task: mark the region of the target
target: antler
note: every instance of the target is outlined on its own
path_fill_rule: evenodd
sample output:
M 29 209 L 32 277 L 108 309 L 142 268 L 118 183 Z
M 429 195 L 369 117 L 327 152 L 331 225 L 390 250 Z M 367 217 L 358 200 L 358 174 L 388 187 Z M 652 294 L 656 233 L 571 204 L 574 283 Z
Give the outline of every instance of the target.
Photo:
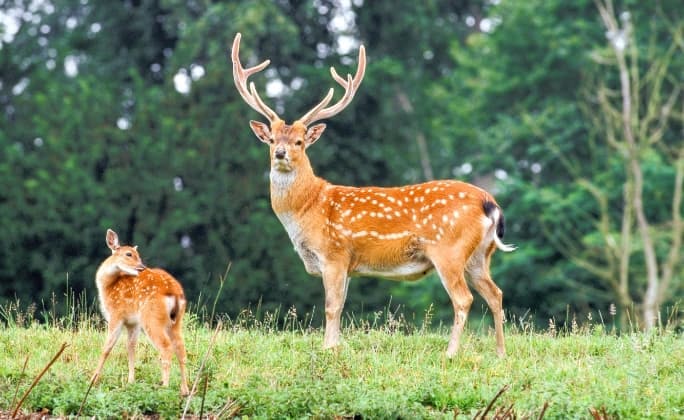
M 363 79 L 365 72 L 366 63 L 365 48 L 361 45 L 359 51 L 359 56 L 356 74 L 353 78 L 349 73 L 346 80 L 338 75 L 334 67 L 330 68 L 331 74 L 335 81 L 341 85 L 345 90 L 343 97 L 335 104 L 326 108 L 332 97 L 334 91 L 332 87 L 321 102 L 314 107 L 302 117 L 298 120 L 306 126 L 315 121 L 329 118 L 340 112 L 350 103 Z
M 233 65 L 233 71 L 234 81 L 237 88 L 243 99 L 255 110 L 267 118 L 271 123 L 279 119 L 278 115 L 262 101 L 257 92 L 254 83 L 250 82 L 248 90 L 247 85 L 247 78 L 253 74 L 262 70 L 270 64 L 270 60 L 266 60 L 260 64 L 247 69 L 242 66 L 239 57 L 239 47 L 241 34 L 237 33 L 234 39 L 231 56 Z

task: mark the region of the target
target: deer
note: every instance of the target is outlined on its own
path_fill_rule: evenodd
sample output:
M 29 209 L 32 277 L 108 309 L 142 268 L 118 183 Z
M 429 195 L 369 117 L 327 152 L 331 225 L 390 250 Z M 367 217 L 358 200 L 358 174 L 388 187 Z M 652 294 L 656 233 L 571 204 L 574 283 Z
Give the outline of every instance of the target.
M 96 273 L 96 280 L 101 312 L 107 322 L 108 333 L 98 365 L 91 379 L 91 387 L 98 379 L 105 362 L 125 327 L 128 334 L 127 350 L 128 354 L 128 383 L 133 383 L 135 379 L 135 348 L 141 328 L 161 355 L 161 384 L 166 387 L 169 385 L 172 354 L 175 353 L 180 367 L 180 393 L 185 396 L 189 394 L 186 373 L 186 352 L 182 332 L 182 319 L 186 309 L 186 300 L 182 286 L 172 275 L 160 268 L 149 268 L 144 265 L 136 246 L 120 245 L 118 234 L 109 228 L 106 233 L 106 242 L 112 254 L 102 262 Z
M 253 82 L 247 83 L 248 78 L 270 65 L 270 59 L 249 68 L 244 68 L 239 57 L 241 34 L 237 33 L 233 41 L 231 54 L 234 83 L 243 100 L 253 109 L 268 120 L 268 124 L 253 120 L 248 123 L 256 137 L 270 147 L 270 197 L 272 209 L 284 227 L 308 274 L 322 278 L 325 298 L 325 327 L 323 349 L 331 349 L 340 345 L 340 322 L 350 279 L 357 276 L 371 276 L 403 281 L 414 281 L 436 271 L 452 303 L 455 317 L 445 356 L 451 358 L 456 354 L 473 299 L 468 283 L 483 297 L 491 311 L 494 321 L 497 355 L 505 357 L 503 293 L 490 276 L 490 262 L 495 249 L 510 253 L 516 247 L 502 243 L 505 229 L 503 212 L 491 194 L 471 184 L 455 180 L 439 180 L 397 187 L 359 187 L 335 185 L 315 175 L 306 150 L 320 138 L 326 127 L 324 123 L 312 123 L 333 117 L 349 105 L 364 77 L 366 65 L 365 47 L 360 45 L 356 73 L 343 78 L 331 67 L 332 78 L 345 90 L 342 97 L 330 106 L 334 91 L 332 87 L 322 100 L 292 124 L 285 123 L 260 97 Z

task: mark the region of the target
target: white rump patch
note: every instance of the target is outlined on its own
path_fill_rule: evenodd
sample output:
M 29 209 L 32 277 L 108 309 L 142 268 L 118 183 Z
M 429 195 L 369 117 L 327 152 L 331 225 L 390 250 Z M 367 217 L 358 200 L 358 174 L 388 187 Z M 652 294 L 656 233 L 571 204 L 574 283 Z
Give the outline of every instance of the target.
M 164 298 L 165 304 L 167 308 L 167 312 L 170 313 L 171 313 L 174 308 L 176 300 L 175 296 L 165 296 Z

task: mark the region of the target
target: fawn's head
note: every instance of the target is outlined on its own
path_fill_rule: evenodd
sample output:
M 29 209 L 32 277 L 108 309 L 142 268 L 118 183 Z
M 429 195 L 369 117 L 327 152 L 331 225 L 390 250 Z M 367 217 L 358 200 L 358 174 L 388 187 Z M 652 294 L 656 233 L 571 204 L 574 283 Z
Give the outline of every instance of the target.
M 365 74 L 366 61 L 364 46 L 360 47 L 357 71 L 354 77 L 348 74 L 346 79 L 339 76 L 332 66 L 330 70 L 333 78 L 338 83 L 346 90 L 340 101 L 328 107 L 335 91 L 331 88 L 326 97 L 303 116 L 290 125 L 281 120 L 275 112 L 261 100 L 252 81 L 247 87 L 247 80 L 249 76 L 264 69 L 271 61 L 267 60 L 253 67 L 245 69 L 242 65 L 239 58 L 239 47 L 241 36 L 239 32 L 235 37 L 232 48 L 233 73 L 235 84 L 245 102 L 268 119 L 269 124 L 251 120 L 250 126 L 258 138 L 270 146 L 271 168 L 280 172 L 289 172 L 295 169 L 301 160 L 308 161 L 304 150 L 319 139 L 325 129 L 325 124 L 318 124 L 310 126 L 313 122 L 331 117 L 342 111 L 351 101 Z
M 146 267 L 143 263 L 141 258 L 137 250 L 137 246 L 120 245 L 118 236 L 116 232 L 108 228 L 106 236 L 106 240 L 107 246 L 111 249 L 112 255 L 105 261 L 111 263 L 111 269 L 118 271 L 121 273 L 134 276 L 138 276 L 139 272 L 144 270 Z

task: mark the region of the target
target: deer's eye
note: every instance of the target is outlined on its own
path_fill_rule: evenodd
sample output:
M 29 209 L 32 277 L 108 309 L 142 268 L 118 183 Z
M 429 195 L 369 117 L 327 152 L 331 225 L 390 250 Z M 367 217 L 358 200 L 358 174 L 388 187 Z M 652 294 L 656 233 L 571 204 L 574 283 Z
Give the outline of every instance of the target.
M 127 251 L 125 255 L 128 257 L 132 257 L 132 253 L 129 251 L 128 253 Z
M 269 142 L 270 144 L 274 144 L 274 139 L 273 138 L 269 138 Z
M 303 142 L 301 141 L 303 140 L 297 140 L 295 143 L 296 146 L 301 146 Z

